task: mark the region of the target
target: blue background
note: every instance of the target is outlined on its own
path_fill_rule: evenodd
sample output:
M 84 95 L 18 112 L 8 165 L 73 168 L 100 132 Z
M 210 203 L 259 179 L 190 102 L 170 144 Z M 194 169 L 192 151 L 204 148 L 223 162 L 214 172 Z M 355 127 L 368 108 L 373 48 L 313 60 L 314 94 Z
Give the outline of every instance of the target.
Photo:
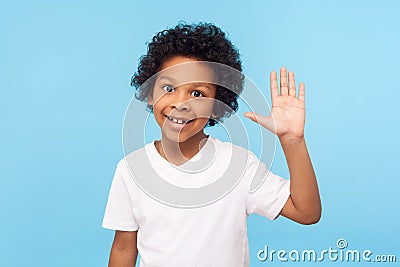
M 156 32 L 175 25 L 180 19 L 189 22 L 210 21 L 223 28 L 241 52 L 245 73 L 265 91 L 268 99 L 268 73 L 284 65 L 296 73 L 297 81 L 305 81 L 307 90 L 306 101 L 307 106 L 306 139 L 318 178 L 323 206 L 323 216 L 317 225 L 303 226 L 282 218 L 272 222 L 258 216 L 250 216 L 248 227 L 252 266 L 269 266 L 271 262 L 258 262 L 256 253 L 266 245 L 271 249 L 308 249 L 321 250 L 336 247 L 336 240 L 342 237 L 347 240 L 349 249 L 370 249 L 376 254 L 396 254 L 399 250 L 399 213 L 398 202 L 400 170 L 396 167 L 399 161 L 399 91 L 400 4 L 396 1 L 268 1 L 261 2 L 203 1 L 197 3 L 189 1 L 142 2 L 114 1 L 8 1 L 0 0 L 0 148 L 1 175 L 0 196 L 0 257 L 2 266 L 106 266 L 114 232 L 100 228 L 114 169 L 123 154 L 121 140 L 123 116 L 134 90 L 129 86 L 131 74 L 135 72 L 139 57 L 146 52 L 146 43 Z M 282 151 L 278 148 L 272 170 L 284 177 L 289 177 Z M 356 265 L 349 263 L 324 261 L 324 265 Z M 274 262 L 274 266 L 294 264 Z

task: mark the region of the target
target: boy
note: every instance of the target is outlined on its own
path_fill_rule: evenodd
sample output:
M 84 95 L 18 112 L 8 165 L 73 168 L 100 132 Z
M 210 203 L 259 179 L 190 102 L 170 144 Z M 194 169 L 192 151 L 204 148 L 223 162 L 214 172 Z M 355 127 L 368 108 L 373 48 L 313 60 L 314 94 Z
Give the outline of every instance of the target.
M 219 28 L 211 24 L 201 24 L 195 25 L 179 24 L 174 28 L 158 33 L 149 45 L 148 54 L 141 58 L 138 70 L 132 79 L 132 85 L 138 88 L 137 98 L 147 102 L 161 130 L 162 138 L 127 156 L 119 162 L 111 188 L 102 227 L 116 230 L 109 261 L 109 267 L 135 266 L 138 251 L 141 255 L 140 266 L 239 266 L 249 266 L 249 251 L 247 241 L 246 219 L 249 214 L 256 213 L 273 220 L 282 215 L 301 224 L 312 224 L 318 222 L 321 214 L 321 207 L 317 183 L 304 138 L 305 107 L 304 102 L 304 83 L 300 84 L 297 98 L 293 72 L 287 73 L 285 67 L 280 70 L 280 90 L 278 89 L 276 72 L 270 74 L 272 109 L 269 117 L 247 112 L 245 116 L 276 134 L 283 148 L 290 172 L 290 182 L 272 173 L 250 152 L 228 143 L 224 143 L 205 134 L 204 127 L 215 125 L 238 109 L 237 98 L 242 89 L 242 77 L 228 73 L 217 73 L 212 65 L 202 62 L 215 62 L 228 66 L 241 72 L 241 63 L 237 51 Z M 240 178 L 233 188 L 222 197 L 203 205 L 187 207 L 169 205 L 152 197 L 137 182 L 140 175 L 131 170 L 140 167 L 138 152 L 146 153 L 155 172 L 152 176 L 158 175 L 171 184 L 181 187 L 206 187 L 231 168 L 230 161 L 242 157 L 246 158 Z M 215 158 L 205 170 L 189 173 L 183 169 L 201 154 L 208 158 L 209 151 L 213 151 Z M 261 185 L 255 192 L 250 193 L 250 183 L 257 176 L 266 176 Z M 230 83 L 230 91 L 223 83 Z

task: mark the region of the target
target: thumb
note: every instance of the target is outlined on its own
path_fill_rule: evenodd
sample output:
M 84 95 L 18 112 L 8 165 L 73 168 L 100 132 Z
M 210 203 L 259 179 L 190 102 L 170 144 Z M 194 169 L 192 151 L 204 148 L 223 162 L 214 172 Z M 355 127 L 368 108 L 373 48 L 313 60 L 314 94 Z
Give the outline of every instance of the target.
M 244 116 L 259 124 L 270 131 L 274 133 L 275 131 L 275 125 L 272 116 L 266 116 L 253 112 L 247 112 L 243 114 L 245 115 Z

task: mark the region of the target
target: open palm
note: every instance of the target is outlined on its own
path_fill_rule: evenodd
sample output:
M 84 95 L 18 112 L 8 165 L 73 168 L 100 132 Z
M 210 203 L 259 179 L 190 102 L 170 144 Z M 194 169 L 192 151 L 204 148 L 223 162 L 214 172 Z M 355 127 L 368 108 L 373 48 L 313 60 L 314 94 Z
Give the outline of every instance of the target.
M 275 134 L 279 137 L 296 138 L 302 138 L 304 135 L 305 113 L 305 88 L 304 83 L 300 83 L 297 98 L 296 95 L 296 86 L 293 72 L 289 72 L 287 76 L 287 70 L 283 67 L 280 71 L 280 90 L 278 89 L 277 76 L 275 71 L 271 72 L 270 77 L 270 85 L 272 104 L 272 109 L 270 115 L 266 116 L 251 112 L 245 113 L 245 116 L 258 123 Z

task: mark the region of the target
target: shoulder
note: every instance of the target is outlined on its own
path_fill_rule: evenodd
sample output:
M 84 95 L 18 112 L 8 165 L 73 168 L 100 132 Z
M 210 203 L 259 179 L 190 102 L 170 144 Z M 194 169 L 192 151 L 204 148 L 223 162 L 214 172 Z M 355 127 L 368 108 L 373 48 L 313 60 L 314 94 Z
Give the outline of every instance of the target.
M 238 145 L 233 144 L 229 142 L 223 142 L 217 139 L 214 140 L 218 152 L 225 151 L 219 155 L 226 161 L 227 160 L 229 161 L 228 165 L 229 173 L 233 176 L 240 174 L 242 180 L 245 187 L 246 192 L 252 192 L 258 189 L 259 187 L 265 180 L 270 173 L 269 168 L 250 150 Z M 226 152 L 230 149 L 230 158 Z
M 138 149 L 128 153 L 121 159 L 119 163 L 124 162 L 125 162 L 136 159 L 139 157 L 141 157 L 149 148 L 149 147 L 151 144 L 150 143 Z
M 122 174 L 129 174 L 129 166 L 132 164 L 138 165 L 139 163 L 140 165 L 144 158 L 145 159 L 149 144 L 148 144 L 143 147 L 128 153 L 121 159 L 118 161 L 116 171 Z

